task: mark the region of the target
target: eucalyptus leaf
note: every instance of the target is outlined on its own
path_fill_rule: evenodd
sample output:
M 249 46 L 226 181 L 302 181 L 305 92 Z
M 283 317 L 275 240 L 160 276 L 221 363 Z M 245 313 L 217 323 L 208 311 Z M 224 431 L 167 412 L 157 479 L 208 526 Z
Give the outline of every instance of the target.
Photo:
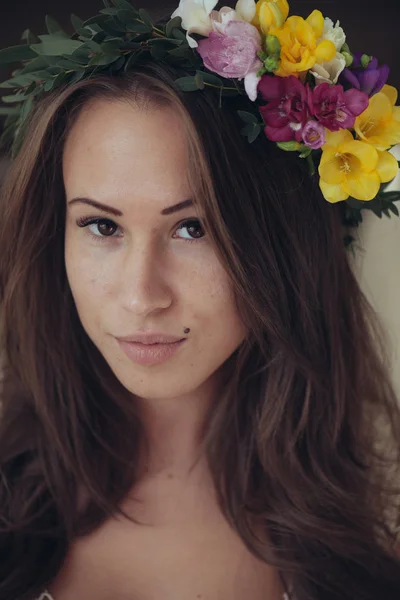
M 188 44 L 185 32 L 175 27 L 175 28 L 172 29 L 171 35 L 175 38 L 186 42 Z
M 45 18 L 46 26 L 49 34 L 56 34 L 60 36 L 65 37 L 69 39 L 70 36 L 64 31 L 59 23 L 51 16 L 46 14 Z
M 83 28 L 83 24 L 84 22 L 81 18 L 74 14 L 71 14 L 70 18 L 71 22 L 72 25 L 76 32 L 79 33 L 80 29 Z
M 18 45 L 1 49 L 0 50 L 0 65 L 23 61 L 31 59 L 34 59 L 37 55 L 34 50 L 26 44 Z
M 80 80 L 84 77 L 85 73 L 85 70 L 81 70 L 73 73 L 72 76 L 70 76 L 69 82 L 72 84 Z
M 181 27 L 182 20 L 180 16 L 176 16 L 168 21 L 165 27 L 165 32 L 167 37 L 171 37 L 174 29 L 177 28 Z
M 43 42 L 39 44 L 33 44 L 32 49 L 39 55 L 45 55 L 52 56 L 56 55 L 65 54 L 69 55 L 79 48 L 84 44 L 81 41 L 69 39 L 56 39 L 51 42 Z
M 204 89 L 204 82 L 203 75 L 201 71 L 197 71 L 195 76 L 195 80 L 198 87 L 198 89 Z
M 39 38 L 32 32 L 28 29 L 25 29 L 21 37 L 22 40 L 26 40 L 27 45 L 31 45 L 39 42 Z
M 198 81 L 195 76 L 185 76 L 175 80 L 175 84 L 178 86 L 181 91 L 195 91 L 199 89 L 198 86 Z
M 120 56 L 120 55 L 121 54 L 113 52 L 115 53 L 102 54 L 93 56 L 90 60 L 89 65 L 90 66 L 97 65 L 101 66 L 108 65 L 113 62 L 117 60 Z
M 243 121 L 246 123 L 252 123 L 250 124 L 256 123 L 258 122 L 258 118 L 253 114 L 246 111 L 238 110 L 237 113 L 242 120 Z
M 99 11 L 100 13 L 113 16 L 117 14 L 119 9 L 116 7 L 112 7 L 110 8 L 106 8 L 102 9 Z
M 151 32 L 151 31 L 147 25 L 143 23 L 130 21 L 131 22 L 126 25 L 127 29 L 127 31 L 131 32 L 140 33 L 145 33 L 147 34 Z
M 151 29 L 153 28 L 153 22 L 151 17 L 147 11 L 145 9 L 141 8 L 140 7 L 139 12 L 140 17 L 144 23 L 145 24 Z
M 219 86 L 223 86 L 223 81 L 217 76 L 211 73 L 202 71 L 202 74 L 204 82 L 212 85 Z
M 30 84 L 32 80 L 31 76 L 27 75 L 20 75 L 18 76 L 10 79 L 0 83 L 0 88 L 5 88 L 24 87 Z
M 139 12 L 133 7 L 131 3 L 126 0 L 112 0 L 113 5 L 121 9 L 125 10 L 129 10 L 132 12 L 137 16 L 138 16 Z
M 19 93 L 18 94 L 10 95 L 6 95 L 1 97 L 2 102 L 7 103 L 12 103 L 23 102 L 26 98 L 25 94 Z

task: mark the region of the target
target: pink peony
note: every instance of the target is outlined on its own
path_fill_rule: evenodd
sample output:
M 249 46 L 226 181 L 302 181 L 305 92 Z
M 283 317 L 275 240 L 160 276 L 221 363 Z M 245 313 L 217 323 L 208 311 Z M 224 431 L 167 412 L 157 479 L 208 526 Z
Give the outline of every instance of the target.
M 313 89 L 310 105 L 310 109 L 314 115 L 322 125 L 331 131 L 350 128 L 354 127 L 355 118 L 363 112 L 367 108 L 369 101 L 368 95 L 365 93 L 356 89 L 351 89 L 344 91 L 342 85 L 331 85 L 328 83 L 321 83 Z
M 246 91 L 251 100 L 255 100 L 257 96 L 257 87 L 259 80 L 256 74 L 262 64 L 256 53 L 261 50 L 261 37 L 256 27 L 245 21 L 239 20 L 229 20 L 220 32 L 212 31 L 208 37 L 199 41 L 197 49 L 203 60 L 204 66 L 209 70 L 227 78 L 245 79 L 244 83 Z
M 309 104 L 310 92 L 309 88 L 305 86 L 293 75 L 286 77 L 263 75 L 258 85 L 258 89 L 261 94 L 262 98 L 268 102 L 266 105 L 260 106 L 260 112 L 266 124 L 264 130 L 268 139 L 277 142 L 281 142 L 295 140 L 301 143 L 302 139 L 302 129 L 310 116 L 309 111 Z
M 313 149 L 317 149 L 321 147 L 325 142 L 325 129 L 322 124 L 314 120 L 309 120 L 306 124 L 302 130 L 302 138 L 306 146 Z

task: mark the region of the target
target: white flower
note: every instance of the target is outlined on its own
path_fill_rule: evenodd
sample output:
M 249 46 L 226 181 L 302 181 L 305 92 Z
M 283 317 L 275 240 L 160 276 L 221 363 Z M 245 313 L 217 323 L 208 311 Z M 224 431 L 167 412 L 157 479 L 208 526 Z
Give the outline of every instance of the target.
M 346 66 L 346 62 L 344 56 L 338 52 L 337 52 L 335 57 L 331 61 L 327 61 L 321 64 L 315 63 L 313 67 L 309 70 L 314 76 L 316 80 L 317 85 L 321 83 L 326 82 L 333 84 L 336 84 L 338 80 L 340 74 Z
M 213 10 L 218 3 L 218 0 L 180 0 L 179 7 L 171 14 L 171 19 L 177 16 L 182 17 L 182 28 L 187 31 L 186 37 L 190 47 L 195 48 L 199 45 L 196 40 L 190 36 L 190 33 L 197 33 L 206 37 L 213 31 L 223 32 L 227 23 L 231 20 L 243 20 L 250 23 L 254 17 L 256 10 L 256 5 L 255 0 L 238 0 L 235 9 L 228 7 L 222 7 L 219 11 Z
M 340 23 L 338 20 L 334 26 L 332 19 L 326 17 L 324 20 L 324 27 L 323 32 L 321 37 L 318 41 L 318 43 L 324 40 L 328 40 L 332 41 L 335 45 L 337 51 L 340 51 L 346 39 L 346 36 L 342 27 L 340 27 Z
M 256 11 L 255 0 L 238 0 L 235 9 L 228 7 L 222 7 L 219 11 L 213 10 L 210 15 L 212 22 L 213 30 L 218 32 L 223 33 L 228 22 L 232 20 L 239 20 L 251 23 Z
M 256 13 L 256 4 L 255 0 L 238 0 L 235 7 L 235 10 L 239 18 L 250 23 L 253 19 Z
M 190 47 L 195 48 L 199 45 L 194 38 L 190 37 L 190 33 L 197 33 L 206 37 L 213 29 L 212 21 L 210 17 L 210 13 L 218 3 L 218 0 L 180 0 L 179 7 L 171 14 L 171 19 L 177 16 L 180 16 L 182 20 L 182 28 L 187 31 L 186 37 Z

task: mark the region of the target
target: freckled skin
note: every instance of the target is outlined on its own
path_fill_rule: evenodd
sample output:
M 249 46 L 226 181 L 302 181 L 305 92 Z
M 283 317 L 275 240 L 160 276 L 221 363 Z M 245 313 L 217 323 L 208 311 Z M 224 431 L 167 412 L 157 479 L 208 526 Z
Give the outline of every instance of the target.
M 142 398 L 171 399 L 200 392 L 209 395 L 216 386 L 217 371 L 244 340 L 245 331 L 237 313 L 230 282 L 205 233 L 204 238 L 192 243 L 187 240 L 196 238 L 188 227 L 177 229 L 182 220 L 202 218 L 196 207 L 188 207 L 178 213 L 167 215 L 160 215 L 161 209 L 192 197 L 187 178 L 187 153 L 184 132 L 177 116 L 169 109 L 142 111 L 127 103 L 96 100 L 84 109 L 67 138 L 63 156 L 63 172 L 67 201 L 78 196 L 86 196 L 123 211 L 123 217 L 109 215 L 96 208 L 80 203 L 68 205 L 65 242 L 65 260 L 68 279 L 81 322 L 86 332 L 108 363 L 116 376 L 129 391 Z M 178 352 L 166 362 L 149 367 L 135 364 L 122 352 L 114 337 L 136 333 L 139 327 L 189 338 Z M 76 221 L 84 216 L 110 220 L 115 224 L 113 236 L 102 240 L 93 239 L 90 232 L 100 238 L 103 230 L 94 224 L 78 228 Z

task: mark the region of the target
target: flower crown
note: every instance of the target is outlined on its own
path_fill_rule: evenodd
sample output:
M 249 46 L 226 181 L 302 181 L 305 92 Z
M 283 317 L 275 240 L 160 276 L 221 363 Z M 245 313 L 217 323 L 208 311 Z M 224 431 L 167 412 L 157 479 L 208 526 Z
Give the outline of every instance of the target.
M 38 97 L 62 85 L 73 83 L 98 71 L 114 73 L 127 70 L 143 56 L 183 67 L 186 75 L 175 80 L 180 90 L 191 92 L 211 87 L 221 96 L 246 95 L 254 104 L 254 112 L 237 110 L 242 123 L 241 133 L 252 143 L 261 132 L 284 151 L 297 152 L 300 159 L 306 159 L 312 175 L 318 170 L 320 189 L 329 203 L 346 202 L 345 223 L 356 227 L 362 220 L 361 209 L 368 208 L 378 216 L 400 213 L 394 202 L 400 199 L 400 192 L 386 192 L 385 187 L 398 173 L 399 163 L 389 149 L 400 142 L 400 106 L 396 106 L 397 90 L 386 83 L 389 73 L 388 65 L 379 65 L 377 59 L 366 54 L 350 52 L 342 27 L 316 9 L 305 19 L 296 15 L 289 16 L 288 0 L 238 0 L 234 8 L 224 7 L 217 11 L 215 0 L 181 0 L 168 22 L 155 26 L 146 10 L 137 10 L 126 0 L 103 0 L 105 7 L 95 16 L 85 21 L 71 14 L 71 22 L 75 32 L 70 37 L 52 17 L 46 16 L 47 34 L 36 36 L 28 29 L 22 35 L 23 44 L 0 50 L 0 64 L 23 62 L 22 67 L 12 72 L 12 78 L 0 84 L 0 88 L 14 88 L 15 94 L 3 96 L 0 114 L 6 115 L 5 128 L 0 140 L 0 147 L 12 143 L 12 157 L 17 154 L 21 145 L 26 118 Z

